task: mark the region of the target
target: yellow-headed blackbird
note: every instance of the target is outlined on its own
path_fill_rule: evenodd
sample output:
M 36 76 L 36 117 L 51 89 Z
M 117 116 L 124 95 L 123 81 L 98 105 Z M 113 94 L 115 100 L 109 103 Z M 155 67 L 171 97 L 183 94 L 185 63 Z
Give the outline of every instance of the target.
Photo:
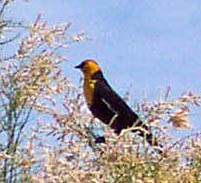
M 84 76 L 84 94 L 89 108 L 95 117 L 99 118 L 102 122 L 106 124 L 110 124 L 110 127 L 113 128 L 116 134 L 120 134 L 121 130 L 134 126 L 135 127 L 140 127 L 146 129 L 144 130 L 137 129 L 132 131 L 134 132 L 138 131 L 140 136 L 145 137 L 148 143 L 155 146 L 159 146 L 156 140 L 150 131 L 148 126 L 141 122 L 138 116 L 125 102 L 111 87 L 106 80 L 103 75 L 103 73 L 98 63 L 91 59 L 83 61 L 80 65 L 74 67 L 79 69 L 83 72 Z M 146 130 L 146 135 L 144 134 Z

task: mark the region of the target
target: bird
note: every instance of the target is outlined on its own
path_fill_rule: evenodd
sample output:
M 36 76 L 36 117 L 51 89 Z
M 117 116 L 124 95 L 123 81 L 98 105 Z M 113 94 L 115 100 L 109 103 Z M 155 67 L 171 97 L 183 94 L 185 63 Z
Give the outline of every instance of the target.
M 150 127 L 142 122 L 139 117 L 126 103 L 113 89 L 105 78 L 102 70 L 98 62 L 92 59 L 83 60 L 79 65 L 75 66 L 76 69 L 80 69 L 84 76 L 84 82 L 83 86 L 84 94 L 88 107 L 94 116 L 105 124 L 110 126 L 118 136 L 123 129 L 127 129 L 133 127 L 140 127 L 131 131 L 134 132 L 138 132 L 138 136 L 139 135 L 145 138 L 148 143 L 152 146 L 159 146 L 158 142 L 150 130 Z M 97 140 L 97 142 L 105 142 L 105 138 L 102 137 Z

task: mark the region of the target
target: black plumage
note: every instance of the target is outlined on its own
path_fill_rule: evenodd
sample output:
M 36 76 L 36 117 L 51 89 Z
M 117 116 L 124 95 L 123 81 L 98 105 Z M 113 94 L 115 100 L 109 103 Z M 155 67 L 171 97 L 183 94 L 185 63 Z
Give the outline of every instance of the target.
M 120 134 L 121 130 L 134 126 L 137 127 L 141 127 L 145 130 L 139 131 L 139 129 L 135 130 L 132 131 L 134 132 L 138 131 L 139 133 L 140 131 L 139 135 L 144 136 L 145 131 L 147 131 L 147 135 L 146 137 L 149 143 L 152 144 L 153 139 L 152 135 L 149 131 L 147 126 L 140 120 L 138 116 L 125 102 L 111 87 L 105 79 L 101 71 L 97 71 L 92 78 L 97 80 L 95 85 L 94 98 L 92 105 L 89 107 L 94 116 L 98 118 L 103 122 L 106 124 L 110 124 L 110 127 L 114 129 L 116 134 Z
M 152 133 L 149 126 L 141 121 L 138 116 L 126 103 L 111 87 L 108 83 L 104 77 L 101 69 L 99 65 L 96 61 L 92 60 L 85 60 L 79 65 L 75 67 L 78 68 L 84 73 L 84 92 L 87 103 L 89 108 L 95 117 L 99 119 L 104 123 L 110 126 L 118 136 L 122 130 L 132 127 L 139 127 L 131 132 L 138 132 L 139 135 L 145 138 L 150 145 L 162 147 Z M 104 142 L 105 139 L 102 137 L 98 139 L 97 138 L 97 142 Z

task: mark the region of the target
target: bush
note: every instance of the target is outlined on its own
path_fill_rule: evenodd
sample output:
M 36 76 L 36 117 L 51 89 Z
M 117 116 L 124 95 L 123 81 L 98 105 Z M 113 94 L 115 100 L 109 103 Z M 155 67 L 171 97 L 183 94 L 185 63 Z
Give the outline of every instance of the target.
M 0 135 L 1 139 L 0 146 L 0 176 L 1 182 L 16 183 L 14 182 L 53 183 L 79 182 L 90 183 L 105 182 L 114 183 L 126 182 L 147 183 L 196 183 L 201 182 L 201 134 L 196 132 L 178 140 L 170 137 L 169 132 L 170 124 L 177 128 L 190 128 L 191 126 L 188 116 L 193 105 L 200 106 L 200 96 L 191 92 L 173 100 L 169 100 L 170 88 L 168 88 L 163 100 L 151 102 L 147 101 L 136 104 L 136 108 L 144 121 L 150 125 L 163 146 L 163 154 L 158 154 L 143 139 L 128 132 L 132 129 L 125 130 L 118 136 L 106 125 L 105 130 L 106 144 L 95 144 L 94 133 L 97 127 L 102 129 L 103 125 L 88 112 L 81 90 L 70 82 L 70 78 L 65 77 L 61 68 L 60 64 L 69 64 L 63 56 L 59 54 L 58 49 L 67 49 L 73 43 L 88 39 L 85 34 L 79 34 L 72 36 L 65 36 L 71 24 L 67 23 L 59 25 L 50 25 L 38 15 L 32 25 L 11 21 L 6 18 L 6 9 L 13 1 L 6 0 L 1 1 L 0 22 L 1 48 L 6 50 L 6 55 L 1 54 L 0 65 L 0 119 Z

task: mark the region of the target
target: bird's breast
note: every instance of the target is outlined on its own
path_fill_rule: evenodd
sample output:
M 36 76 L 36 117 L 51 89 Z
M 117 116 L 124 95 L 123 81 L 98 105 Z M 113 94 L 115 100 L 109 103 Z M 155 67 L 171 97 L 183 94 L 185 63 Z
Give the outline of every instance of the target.
M 96 81 L 94 80 L 85 80 L 84 83 L 84 93 L 86 101 L 89 107 L 90 106 L 93 104 L 93 103 L 95 88 Z

